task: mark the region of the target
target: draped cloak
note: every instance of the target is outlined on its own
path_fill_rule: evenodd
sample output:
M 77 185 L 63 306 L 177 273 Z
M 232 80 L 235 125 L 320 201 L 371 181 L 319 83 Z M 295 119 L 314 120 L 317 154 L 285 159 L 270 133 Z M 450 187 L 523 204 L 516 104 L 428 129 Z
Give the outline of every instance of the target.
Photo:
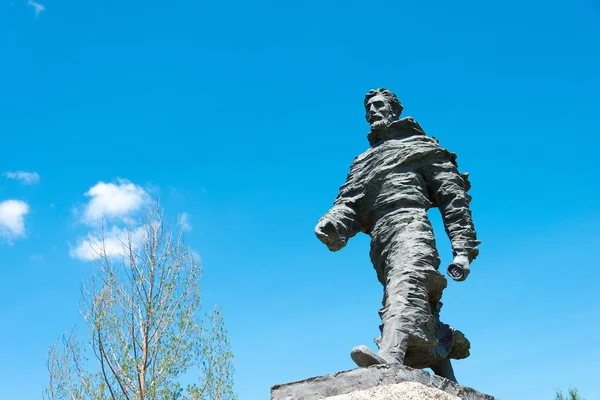
M 457 169 L 456 155 L 441 147 L 435 138 L 427 136 L 415 120 L 409 117 L 394 122 L 387 130 L 368 134 L 371 148 L 356 158 L 333 206 L 323 217 L 332 222 L 343 243 L 360 231 L 371 235 L 371 259 L 379 280 L 384 288 L 383 308 L 379 311 L 382 321 L 380 328 L 383 335 L 375 340 L 382 352 L 395 343 L 391 337 L 396 330 L 410 336 L 404 364 L 418 368 L 427 367 L 444 358 L 466 358 L 469 354 L 469 342 L 460 331 L 451 328 L 439 320 L 442 292 L 447 284 L 446 278 L 438 271 L 440 262 L 431 226 L 426 213 L 429 208 L 436 207 L 440 210 L 446 231 L 450 239 L 454 255 L 465 255 L 471 262 L 478 254 L 476 235 L 471 216 L 468 174 L 460 174 Z

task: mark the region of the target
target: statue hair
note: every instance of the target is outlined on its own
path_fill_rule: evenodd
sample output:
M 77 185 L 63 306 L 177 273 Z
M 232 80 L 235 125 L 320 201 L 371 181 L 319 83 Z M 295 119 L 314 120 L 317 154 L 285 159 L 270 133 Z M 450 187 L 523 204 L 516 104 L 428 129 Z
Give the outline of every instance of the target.
M 387 89 L 383 88 L 379 88 L 377 89 L 373 89 L 368 92 L 365 97 L 364 101 L 365 109 L 369 99 L 375 96 L 380 95 L 385 98 L 388 102 L 391 108 L 393 115 L 398 118 L 401 114 L 403 110 L 403 106 L 395 94 Z

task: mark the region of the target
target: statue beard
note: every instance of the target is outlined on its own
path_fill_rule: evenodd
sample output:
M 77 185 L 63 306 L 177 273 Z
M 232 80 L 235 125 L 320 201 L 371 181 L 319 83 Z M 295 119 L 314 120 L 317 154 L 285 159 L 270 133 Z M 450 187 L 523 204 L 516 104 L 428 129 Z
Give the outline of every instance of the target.
M 391 125 L 392 121 L 388 119 L 384 118 L 379 120 L 373 121 L 370 125 L 370 127 L 372 131 L 381 131 L 386 129 Z

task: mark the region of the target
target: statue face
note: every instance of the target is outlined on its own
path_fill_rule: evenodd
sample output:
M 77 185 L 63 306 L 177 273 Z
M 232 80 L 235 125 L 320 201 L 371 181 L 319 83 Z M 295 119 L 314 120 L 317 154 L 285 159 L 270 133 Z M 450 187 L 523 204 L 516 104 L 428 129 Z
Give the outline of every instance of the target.
M 368 100 L 365 106 L 367 114 L 366 115 L 366 119 L 370 124 L 372 130 L 383 129 L 390 125 L 394 121 L 394 116 L 391 108 L 387 100 L 382 95 L 376 95 Z

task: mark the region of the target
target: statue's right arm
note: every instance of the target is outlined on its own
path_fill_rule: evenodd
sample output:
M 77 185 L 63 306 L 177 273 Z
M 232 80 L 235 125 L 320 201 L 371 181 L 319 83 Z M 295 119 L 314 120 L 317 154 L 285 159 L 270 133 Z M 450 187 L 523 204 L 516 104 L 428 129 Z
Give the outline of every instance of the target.
M 348 239 L 358 233 L 360 228 L 355 210 L 346 204 L 335 204 L 325 215 L 321 217 L 315 228 L 315 232 L 320 241 L 327 245 L 331 251 L 335 251 L 339 250 L 345 246 Z
M 345 246 L 349 238 L 355 235 L 361 230 L 360 219 L 359 215 L 363 196 L 361 187 L 355 183 L 355 181 L 352 167 L 351 171 L 347 178 L 346 183 L 340 188 L 340 192 L 334 203 L 334 205 L 326 214 L 322 216 L 315 228 L 315 232 L 320 241 L 327 245 L 331 251 L 335 251 L 339 250 Z

